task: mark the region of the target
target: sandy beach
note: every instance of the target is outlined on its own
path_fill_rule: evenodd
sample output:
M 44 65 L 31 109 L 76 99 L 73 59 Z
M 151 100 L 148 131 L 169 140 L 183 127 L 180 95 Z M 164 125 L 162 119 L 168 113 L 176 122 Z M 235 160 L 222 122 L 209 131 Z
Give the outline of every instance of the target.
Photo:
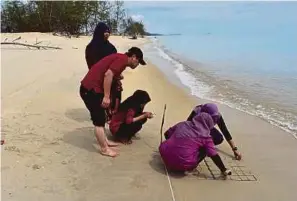
M 84 54 L 85 48 L 91 37 L 69 38 L 38 33 L 1 34 L 1 42 L 6 38 L 11 40 L 21 36 L 20 42 L 35 43 L 36 39 L 46 45 L 59 46 L 63 50 L 36 50 L 18 46 L 2 45 L 1 50 L 1 139 L 5 139 L 5 144 L 1 146 L 1 199 L 7 201 L 50 201 L 55 200 L 60 201 L 117 201 L 121 200 L 154 201 L 173 200 L 166 172 L 157 151 L 160 140 L 160 127 L 164 104 L 167 104 L 167 109 L 164 130 L 177 122 L 185 120 L 195 105 L 208 102 L 189 95 L 185 90 L 167 80 L 162 72 L 152 64 L 132 70 L 125 70 L 123 84 L 123 97 L 125 98 L 138 89 L 147 90 L 153 100 L 147 105 L 146 110 L 156 113 L 155 118 L 149 120 L 130 146 L 120 145 L 120 156 L 113 158 L 102 157 L 99 153 L 89 115 L 79 95 L 80 82 L 87 70 Z M 195 201 L 199 200 L 210 201 L 222 200 L 265 201 L 295 201 L 297 197 L 297 148 L 297 141 L 291 135 L 260 119 L 223 105 L 219 106 L 228 127 L 243 157 L 243 161 L 235 161 L 226 141 L 218 147 L 223 160 L 233 171 L 233 176 L 225 181 L 217 177 L 218 170 L 209 159 L 198 167 L 202 175 L 188 175 L 184 177 L 170 174 L 175 201 Z M 110 40 L 117 48 L 119 52 L 125 52 L 130 46 L 140 46 L 149 42 L 147 38 L 134 40 L 113 35 Z

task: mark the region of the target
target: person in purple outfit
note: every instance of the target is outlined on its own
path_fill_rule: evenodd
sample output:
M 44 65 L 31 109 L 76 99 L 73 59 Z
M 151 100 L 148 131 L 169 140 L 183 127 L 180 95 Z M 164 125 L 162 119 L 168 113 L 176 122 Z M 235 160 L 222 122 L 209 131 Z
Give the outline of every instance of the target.
M 213 140 L 215 145 L 221 144 L 225 138 L 232 150 L 234 154 L 236 160 L 241 160 L 242 156 L 234 142 L 230 133 L 228 130 L 226 125 L 222 116 L 219 112 L 217 105 L 212 103 L 207 103 L 205 104 L 196 106 L 192 111 L 188 118 L 187 117 L 187 121 L 191 121 L 194 117 L 202 112 L 204 112 L 210 114 L 210 115 L 215 117 L 215 125 L 218 125 L 219 129 L 223 132 L 222 133 L 214 127 L 211 129 L 210 134 Z M 206 156 L 205 150 L 201 148 L 200 152 L 199 161 L 202 161 Z
M 168 170 L 175 171 L 192 171 L 198 166 L 199 162 L 199 150 L 204 147 L 206 153 L 213 161 L 220 170 L 222 174 L 226 176 L 231 175 L 231 171 L 226 168 L 215 148 L 212 138 L 210 134 L 211 130 L 214 126 L 216 121 L 216 115 L 211 116 L 211 115 L 207 113 L 201 112 L 201 113 L 193 117 L 191 121 L 185 121 L 178 123 L 169 129 L 165 132 L 165 136 L 166 140 L 162 142 L 159 147 L 159 151 L 162 158 Z

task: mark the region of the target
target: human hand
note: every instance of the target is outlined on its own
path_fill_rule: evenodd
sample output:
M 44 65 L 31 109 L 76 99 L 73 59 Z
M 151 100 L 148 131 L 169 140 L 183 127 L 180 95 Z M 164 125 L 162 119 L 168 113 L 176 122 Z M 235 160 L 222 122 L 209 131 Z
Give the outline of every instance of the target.
M 146 118 L 150 118 L 149 119 L 153 118 L 153 113 L 149 112 L 145 112 L 145 114 Z
M 232 175 L 232 171 L 230 169 L 226 169 L 223 173 L 222 171 L 222 175 L 226 177 L 229 175 Z
M 240 152 L 237 151 L 239 150 L 235 150 L 234 152 L 233 150 L 234 154 L 236 160 L 241 160 L 242 158 L 242 156 Z
M 110 102 L 111 102 L 109 97 L 104 96 L 101 106 L 104 108 L 108 108 L 110 104 Z

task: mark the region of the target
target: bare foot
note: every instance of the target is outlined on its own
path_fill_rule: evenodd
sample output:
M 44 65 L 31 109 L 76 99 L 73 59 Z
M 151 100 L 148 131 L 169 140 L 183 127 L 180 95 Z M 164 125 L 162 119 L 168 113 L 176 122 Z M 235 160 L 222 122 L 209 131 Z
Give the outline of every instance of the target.
M 109 148 L 105 148 L 107 149 L 101 149 L 100 153 L 105 156 L 111 157 L 115 157 L 119 154 L 113 150 Z
M 119 151 L 119 147 L 110 147 L 108 148 L 116 152 Z
M 124 144 L 127 145 L 132 144 L 132 140 L 120 139 L 119 141 Z
M 106 140 L 108 146 L 111 147 L 118 146 L 119 144 L 109 140 Z

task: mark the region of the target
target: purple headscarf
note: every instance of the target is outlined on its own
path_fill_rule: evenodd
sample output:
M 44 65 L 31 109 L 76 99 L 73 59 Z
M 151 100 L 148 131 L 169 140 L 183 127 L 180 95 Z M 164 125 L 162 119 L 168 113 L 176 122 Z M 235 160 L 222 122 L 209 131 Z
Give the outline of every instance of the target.
M 203 105 L 200 105 L 194 109 L 194 110 L 196 114 L 197 115 L 198 115 L 202 112 L 209 114 L 212 118 L 214 122 L 214 124 L 217 124 L 219 119 L 221 116 L 218 109 L 217 105 L 212 103 L 207 103 Z
M 206 138 L 211 137 L 210 134 L 210 130 L 214 127 L 214 123 L 211 116 L 209 114 L 202 112 L 200 114 L 195 116 L 192 121 L 187 121 L 181 122 L 176 125 L 174 129 L 175 137 L 178 138 L 195 138 L 199 137 Z M 171 136 L 171 133 L 169 133 L 167 134 Z

